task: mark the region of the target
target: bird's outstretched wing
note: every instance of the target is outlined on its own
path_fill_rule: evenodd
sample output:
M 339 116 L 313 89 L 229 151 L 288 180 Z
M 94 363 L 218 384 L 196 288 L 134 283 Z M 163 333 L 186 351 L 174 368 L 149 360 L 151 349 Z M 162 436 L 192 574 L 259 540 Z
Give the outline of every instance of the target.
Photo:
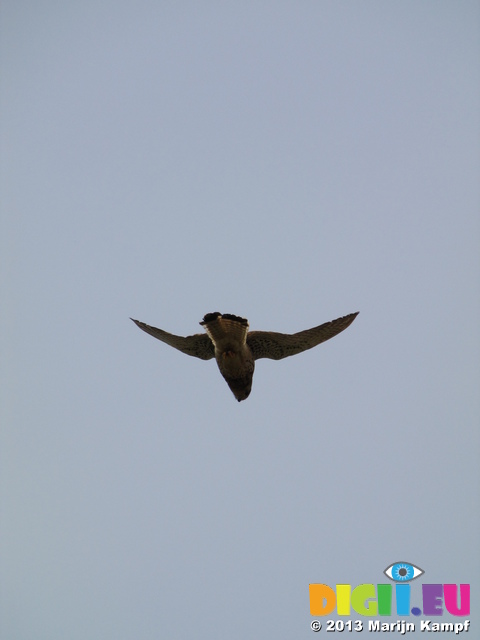
M 358 314 L 357 312 L 345 316 L 310 329 L 293 334 L 286 334 L 273 332 L 257 331 L 252 331 L 247 334 L 247 343 L 255 359 L 267 358 L 277 360 L 300 353 L 313 347 L 333 337 L 347 328 L 353 321 Z
M 152 336 L 180 351 L 188 355 L 199 358 L 204 360 L 208 360 L 214 358 L 214 346 L 207 334 L 197 334 L 185 337 L 175 335 L 149 325 L 132 318 L 130 319 L 141 329 Z

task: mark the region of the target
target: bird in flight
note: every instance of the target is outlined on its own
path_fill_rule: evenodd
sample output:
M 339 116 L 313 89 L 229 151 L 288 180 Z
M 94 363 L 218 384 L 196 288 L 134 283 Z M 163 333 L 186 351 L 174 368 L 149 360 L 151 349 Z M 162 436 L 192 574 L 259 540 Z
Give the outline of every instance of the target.
M 303 352 L 335 336 L 347 328 L 357 316 L 358 312 L 350 314 L 307 330 L 292 334 L 288 334 L 266 331 L 249 331 L 249 324 L 247 319 L 234 315 L 216 312 L 206 314 L 200 323 L 205 329 L 206 333 L 182 337 L 167 332 L 131 318 L 138 327 L 152 336 L 186 354 L 205 360 L 215 358 L 220 371 L 238 402 L 246 399 L 251 392 L 255 361 L 262 358 L 278 360 Z

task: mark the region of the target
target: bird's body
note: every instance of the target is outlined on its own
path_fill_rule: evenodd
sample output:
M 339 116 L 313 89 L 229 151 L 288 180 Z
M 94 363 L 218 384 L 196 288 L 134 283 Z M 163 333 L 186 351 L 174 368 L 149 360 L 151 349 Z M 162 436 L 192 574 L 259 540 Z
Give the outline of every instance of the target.
M 246 319 L 230 314 L 215 313 L 208 313 L 200 324 L 205 328 L 206 333 L 183 337 L 171 334 L 136 320 L 132 319 L 142 330 L 186 354 L 206 360 L 215 357 L 219 370 L 239 402 L 246 399 L 251 391 L 255 360 L 262 358 L 268 358 L 278 360 L 307 350 L 333 337 L 348 327 L 359 313 L 353 313 L 310 329 L 293 334 L 258 331 L 249 331 L 249 324 Z
M 204 327 L 214 346 L 215 358 L 220 371 L 238 401 L 246 399 L 251 391 L 254 368 L 254 357 L 247 343 L 249 325 L 247 320 L 230 314 L 221 315 L 219 312 L 206 315 L 200 324 Z

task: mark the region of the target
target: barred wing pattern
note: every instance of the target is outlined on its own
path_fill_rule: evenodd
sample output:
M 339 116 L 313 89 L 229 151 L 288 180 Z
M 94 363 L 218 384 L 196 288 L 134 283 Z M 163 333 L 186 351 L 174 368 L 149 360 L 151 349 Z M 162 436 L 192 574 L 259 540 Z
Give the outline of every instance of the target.
M 354 320 L 358 314 L 357 312 L 345 316 L 310 329 L 293 334 L 286 334 L 274 332 L 256 331 L 249 332 L 247 336 L 247 343 L 253 355 L 255 360 L 263 358 L 278 360 L 297 354 L 314 347 L 323 342 L 335 336 L 347 328 Z
M 147 333 L 172 347 L 188 355 L 199 358 L 203 360 L 208 360 L 214 358 L 214 345 L 207 334 L 195 334 L 191 336 L 184 337 L 175 335 L 149 325 L 132 318 L 130 319 L 141 329 Z

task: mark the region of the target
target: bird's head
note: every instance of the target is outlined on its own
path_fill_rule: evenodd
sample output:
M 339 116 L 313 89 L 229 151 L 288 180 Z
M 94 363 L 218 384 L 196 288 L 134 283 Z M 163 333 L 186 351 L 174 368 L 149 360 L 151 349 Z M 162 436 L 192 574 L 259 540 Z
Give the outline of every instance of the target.
M 251 392 L 252 386 L 252 374 L 243 378 L 238 378 L 227 380 L 227 382 L 230 388 L 238 402 L 240 402 L 248 398 Z

